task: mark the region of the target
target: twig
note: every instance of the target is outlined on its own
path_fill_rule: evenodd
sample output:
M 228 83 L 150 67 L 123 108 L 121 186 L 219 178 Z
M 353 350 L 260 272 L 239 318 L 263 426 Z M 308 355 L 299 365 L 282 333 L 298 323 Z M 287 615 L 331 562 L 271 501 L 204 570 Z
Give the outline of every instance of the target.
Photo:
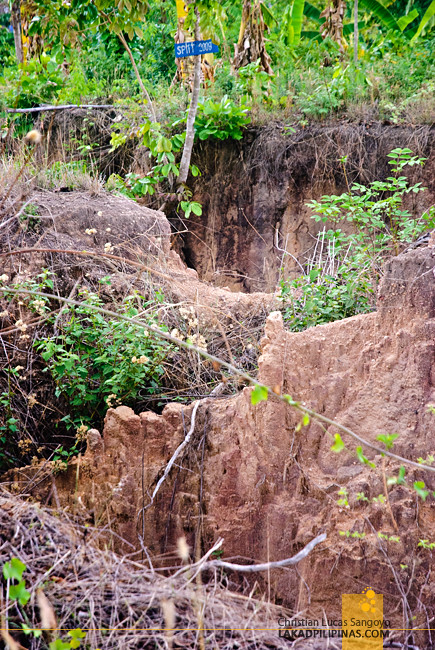
M 57 336 L 58 331 L 58 327 L 57 327 L 59 320 L 67 307 L 67 304 L 65 303 L 60 310 L 54 322 L 53 329 L 54 335 Z M 76 281 L 68 297 L 72 298 L 78 286 L 82 280 L 82 276 L 81 275 Z
M 87 108 L 108 109 L 112 109 L 123 108 L 114 105 L 106 104 L 97 105 L 89 104 L 71 104 L 67 105 L 53 105 L 43 106 L 24 108 L 11 108 L 5 109 L 6 113 L 14 114 L 19 113 L 29 113 L 49 111 L 53 111 L 69 109 L 76 108 Z
M 183 570 L 191 569 L 194 567 L 202 571 L 214 568 L 223 568 L 239 572 L 250 573 L 268 571 L 277 568 L 283 568 L 294 565 L 306 558 L 317 545 L 326 540 L 327 536 L 325 532 L 315 538 L 293 557 L 284 559 L 283 560 L 251 565 L 244 565 L 236 564 L 220 560 L 212 560 L 204 563 L 204 558 L 196 565 L 191 565 Z M 220 540 L 207 554 L 208 557 L 216 548 L 221 546 L 224 540 Z
M 214 560 L 206 564 L 205 568 L 219 567 L 240 572 L 251 573 L 255 572 L 268 571 L 277 568 L 282 568 L 296 564 L 309 555 L 310 553 L 317 545 L 326 540 L 327 536 L 326 533 L 322 533 L 315 538 L 310 542 L 298 553 L 293 557 L 278 561 L 252 565 L 243 565 L 235 564 L 219 560 Z
M 18 213 L 6 220 L 1 223 L 0 224 L 0 229 L 4 227 L 9 223 L 14 220 L 20 217 L 24 211 L 27 206 L 32 202 L 32 199 L 30 199 L 22 206 Z
M 183 441 L 176 450 L 167 465 L 164 472 L 163 476 L 159 480 L 155 488 L 151 497 L 150 503 L 144 508 L 147 509 L 151 506 L 161 486 L 166 479 L 169 473 L 177 458 L 189 442 L 191 438 L 194 431 L 195 425 L 196 413 L 198 408 L 202 401 L 200 400 L 196 402 L 192 411 L 190 428 Z
M 157 119 L 154 107 L 150 96 L 143 82 L 138 69 L 131 50 L 125 38 L 121 31 L 118 35 L 119 39 L 126 50 L 131 62 L 137 79 L 142 92 L 148 102 L 153 122 L 157 122 Z
M 388 487 L 386 478 L 385 457 L 382 457 L 382 471 L 383 483 L 388 510 L 396 533 L 399 532 L 398 524 L 397 523 L 392 510 L 391 503 L 389 498 Z

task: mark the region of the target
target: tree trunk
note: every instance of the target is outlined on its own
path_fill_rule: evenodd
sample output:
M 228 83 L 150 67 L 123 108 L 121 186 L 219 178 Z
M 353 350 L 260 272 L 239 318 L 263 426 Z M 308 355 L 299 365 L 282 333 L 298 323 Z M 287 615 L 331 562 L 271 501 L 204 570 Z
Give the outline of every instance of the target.
M 355 66 L 357 65 L 358 57 L 358 42 L 359 38 L 358 29 L 358 0 L 354 0 L 354 62 Z
M 131 50 L 125 38 L 122 33 L 119 33 L 118 36 L 122 44 L 126 50 L 131 62 L 137 79 L 142 92 L 147 100 L 152 118 L 155 123 L 157 120 L 156 115 L 152 101 L 150 96 L 144 85 L 135 61 Z
M 320 17 L 325 18 L 325 22 L 320 27 L 322 38 L 326 38 L 328 36 L 338 44 L 340 49 L 340 53 L 343 54 L 345 50 L 346 44 L 343 35 L 343 19 L 346 7 L 346 0 L 332 0 L 320 15 Z
M 24 60 L 23 53 L 22 31 L 21 24 L 21 0 L 13 0 L 11 7 L 11 19 L 13 30 L 15 46 L 16 58 L 18 63 L 22 64 Z
M 259 59 L 262 67 L 269 74 L 273 74 L 271 67 L 271 60 L 266 50 L 264 36 L 265 26 L 261 8 L 261 4 L 259 0 L 244 0 L 238 41 L 235 45 L 235 54 L 233 63 L 235 70 Z
M 187 118 L 186 131 L 186 136 L 179 171 L 179 175 L 177 181 L 179 185 L 185 184 L 187 180 L 189 169 L 194 140 L 194 125 L 198 106 L 201 74 L 201 56 L 196 56 L 194 63 L 194 74 L 192 95 Z M 196 17 L 195 30 L 195 40 L 199 40 L 199 11 L 195 8 Z

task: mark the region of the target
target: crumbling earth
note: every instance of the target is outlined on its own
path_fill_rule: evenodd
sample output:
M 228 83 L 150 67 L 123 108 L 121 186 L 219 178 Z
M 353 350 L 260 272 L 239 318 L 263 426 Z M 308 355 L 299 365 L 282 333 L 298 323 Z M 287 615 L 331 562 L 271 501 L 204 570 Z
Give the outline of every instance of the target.
M 198 409 L 191 442 L 152 502 L 151 495 L 169 460 L 192 424 L 192 405 L 168 404 L 161 415 L 152 412 L 138 413 L 124 406 L 108 410 L 103 432 L 90 431 L 86 454 L 70 463 L 68 470 L 53 477 L 49 463 L 8 473 L 7 480 L 14 490 L 31 494 L 40 501 L 79 512 L 95 524 L 108 528 L 107 539 L 121 553 L 145 548 L 165 564 L 165 554 L 172 552 L 180 535 L 186 535 L 194 555 L 207 550 L 217 538 L 224 537 L 224 555 L 243 562 L 275 560 L 291 556 L 322 531 L 328 538 L 294 569 L 275 570 L 250 582 L 251 588 L 267 592 L 272 599 L 301 614 L 340 616 L 342 593 L 359 593 L 367 586 L 384 595 L 384 615 L 395 628 L 426 627 L 433 614 L 435 583 L 431 574 L 435 502 L 431 494 L 423 501 L 413 487 L 414 481 L 424 481 L 426 490 L 435 491 L 435 481 L 431 472 L 406 466 L 405 484 L 393 484 L 401 463 L 362 447 L 366 461 L 360 463 L 353 438 L 343 436 L 346 449 L 339 454 L 330 450 L 337 429 L 314 420 L 300 428 L 301 413 L 274 399 L 252 406 L 249 386 L 231 397 L 202 399 Z M 262 341 L 258 377 L 263 383 L 280 389 L 382 449 L 378 435 L 398 433 L 393 452 L 409 459 L 432 459 L 435 420 L 430 407 L 435 401 L 434 377 L 435 287 L 433 249 L 426 247 L 407 252 L 389 262 L 380 288 L 377 311 L 296 333 L 285 331 L 280 312 L 270 312 Z M 237 295 L 207 287 L 208 296 L 225 294 L 225 300 L 238 300 Z M 426 633 L 413 634 L 415 642 L 429 643 Z M 200 285 L 190 274 L 189 282 Z M 366 463 L 374 461 L 376 470 Z

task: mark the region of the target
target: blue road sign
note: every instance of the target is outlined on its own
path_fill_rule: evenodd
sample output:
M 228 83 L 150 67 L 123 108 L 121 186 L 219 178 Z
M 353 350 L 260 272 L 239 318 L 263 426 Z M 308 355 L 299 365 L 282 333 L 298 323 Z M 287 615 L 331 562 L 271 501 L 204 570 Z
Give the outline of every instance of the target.
M 219 52 L 219 47 L 213 43 L 211 39 L 206 40 L 196 41 L 189 42 L 179 43 L 175 43 L 175 58 L 181 58 L 191 56 L 197 56 L 210 53 L 215 53 Z

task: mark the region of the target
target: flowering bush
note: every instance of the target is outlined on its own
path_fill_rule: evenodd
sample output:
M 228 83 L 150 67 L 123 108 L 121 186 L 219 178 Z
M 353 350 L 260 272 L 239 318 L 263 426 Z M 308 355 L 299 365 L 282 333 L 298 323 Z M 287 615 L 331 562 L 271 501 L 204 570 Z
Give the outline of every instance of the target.
M 47 368 L 56 383 L 56 395 L 66 399 L 69 406 L 69 413 L 63 420 L 69 428 L 79 429 L 83 422 L 90 425 L 103 417 L 106 409 L 120 403 L 127 404 L 132 402 L 139 394 L 152 394 L 159 390 L 164 370 L 163 362 L 174 348 L 171 344 L 125 321 L 114 321 L 95 311 L 93 307 L 103 307 L 103 302 L 99 296 L 84 289 L 80 292 L 83 300 L 81 307 L 68 307 L 67 317 L 63 319 L 62 334 L 37 341 L 35 347 L 48 364 Z M 138 317 L 138 304 L 143 308 L 152 306 L 139 295 L 127 297 L 120 308 L 120 313 L 131 318 Z M 159 323 L 155 312 L 143 322 L 167 332 L 167 327 Z

